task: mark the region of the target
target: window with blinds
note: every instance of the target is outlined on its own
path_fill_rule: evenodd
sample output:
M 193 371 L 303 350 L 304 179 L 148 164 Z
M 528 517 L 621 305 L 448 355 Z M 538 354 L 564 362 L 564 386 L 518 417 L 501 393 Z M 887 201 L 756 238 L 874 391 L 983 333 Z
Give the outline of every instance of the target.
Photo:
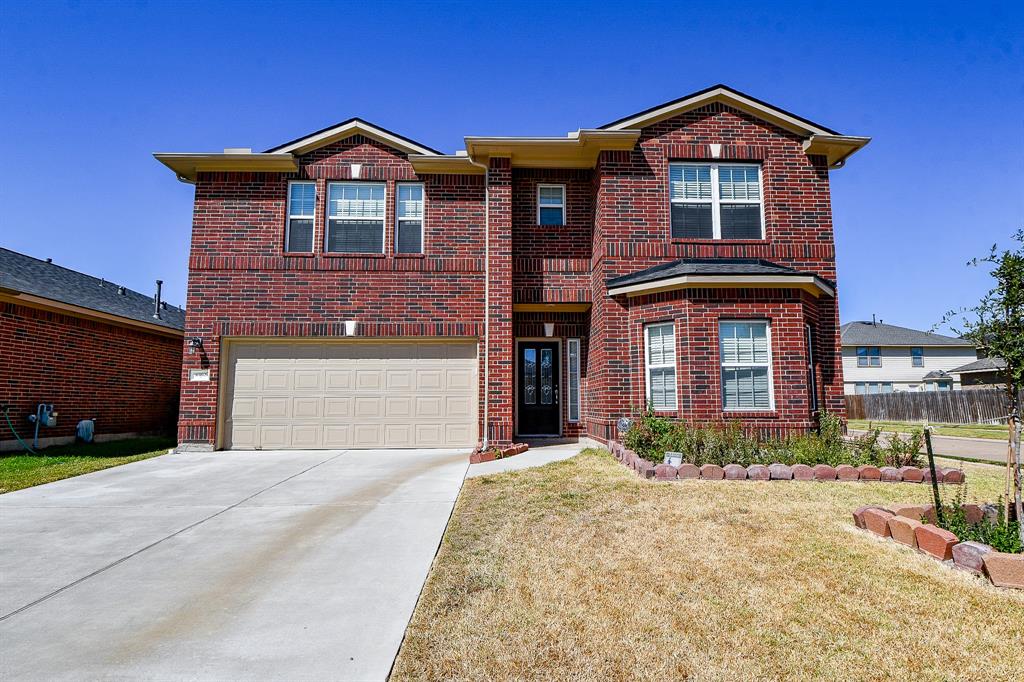
M 647 399 L 651 408 L 657 411 L 676 410 L 676 379 L 674 329 L 674 323 L 663 323 L 647 326 L 645 330 L 645 363 L 646 367 Z
M 568 396 L 568 421 L 577 423 L 580 419 L 580 339 L 567 339 L 567 357 L 568 361 L 567 372 Z
M 340 182 L 328 184 L 328 225 L 326 250 L 330 252 L 345 253 L 383 253 L 385 213 L 385 183 L 360 183 Z
M 721 321 L 719 327 L 720 352 L 723 410 L 773 410 L 769 325 L 767 321 Z
M 565 185 L 538 185 L 538 208 L 537 221 L 539 225 L 545 225 L 560 226 L 565 225 Z
M 419 183 L 402 183 L 397 186 L 396 227 L 396 243 L 395 248 L 397 253 L 423 253 L 423 232 L 424 210 L 423 185 Z
M 315 182 L 290 182 L 288 190 L 287 222 L 285 240 L 285 252 L 313 252 L 314 227 L 316 196 L 316 189 Z
M 679 163 L 670 163 L 669 168 L 669 192 L 671 212 L 671 230 L 673 238 L 724 239 L 760 239 L 764 238 L 761 169 L 759 165 Z

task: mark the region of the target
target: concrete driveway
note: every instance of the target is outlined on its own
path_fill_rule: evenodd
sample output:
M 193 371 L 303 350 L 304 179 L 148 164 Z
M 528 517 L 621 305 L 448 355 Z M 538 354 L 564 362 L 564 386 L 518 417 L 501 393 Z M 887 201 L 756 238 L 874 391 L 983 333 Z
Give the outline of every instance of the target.
M 380 680 L 387 677 L 469 465 L 466 450 L 238 452 L 169 455 L 0 496 L 0 668 L 5 679 L 172 679 Z

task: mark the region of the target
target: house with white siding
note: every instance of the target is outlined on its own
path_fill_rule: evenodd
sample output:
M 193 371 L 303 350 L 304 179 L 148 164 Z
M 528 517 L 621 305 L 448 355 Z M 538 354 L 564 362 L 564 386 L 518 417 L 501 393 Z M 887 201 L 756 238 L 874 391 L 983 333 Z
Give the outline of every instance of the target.
M 977 356 L 975 345 L 963 339 L 883 323 L 879 321 L 856 321 L 841 325 L 841 338 L 845 394 L 871 394 L 904 391 L 952 390 L 961 388 L 959 375 L 950 372 L 976 360 Z

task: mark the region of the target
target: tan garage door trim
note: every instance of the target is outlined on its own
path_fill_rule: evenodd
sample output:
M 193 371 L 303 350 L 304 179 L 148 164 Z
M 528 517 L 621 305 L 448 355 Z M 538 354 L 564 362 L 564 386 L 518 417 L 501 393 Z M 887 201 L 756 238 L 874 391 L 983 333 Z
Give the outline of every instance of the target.
M 472 337 L 453 337 L 449 336 L 427 337 L 367 337 L 349 338 L 327 337 L 298 338 L 294 337 L 247 337 L 221 337 L 219 342 L 217 416 L 216 449 L 224 449 L 227 445 L 227 423 L 233 389 L 229 364 L 236 346 L 253 344 L 298 345 L 350 345 L 411 344 L 454 343 L 472 345 L 476 359 L 474 366 L 473 382 L 475 398 L 472 404 L 475 436 L 479 440 L 479 411 L 480 407 L 479 366 L 480 358 L 479 339 Z

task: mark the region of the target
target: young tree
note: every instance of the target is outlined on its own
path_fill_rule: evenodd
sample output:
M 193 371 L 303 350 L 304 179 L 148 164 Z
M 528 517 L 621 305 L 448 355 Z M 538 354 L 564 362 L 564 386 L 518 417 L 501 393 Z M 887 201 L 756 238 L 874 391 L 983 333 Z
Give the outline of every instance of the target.
M 1024 230 L 1019 230 L 1013 237 L 1017 247 L 1000 252 L 994 244 L 987 257 L 971 259 L 968 264 L 972 266 L 990 266 L 995 285 L 976 306 L 947 314 L 944 321 L 959 320 L 959 329 L 954 328 L 955 332 L 973 342 L 990 357 L 1003 359 L 1008 412 L 1008 447 L 1005 515 L 1008 519 L 1012 496 L 1020 528 L 1022 541 L 1024 541 L 1024 516 L 1022 512 L 1021 453 L 1020 449 L 1022 407 L 1020 403 L 1021 389 L 1024 384 Z

